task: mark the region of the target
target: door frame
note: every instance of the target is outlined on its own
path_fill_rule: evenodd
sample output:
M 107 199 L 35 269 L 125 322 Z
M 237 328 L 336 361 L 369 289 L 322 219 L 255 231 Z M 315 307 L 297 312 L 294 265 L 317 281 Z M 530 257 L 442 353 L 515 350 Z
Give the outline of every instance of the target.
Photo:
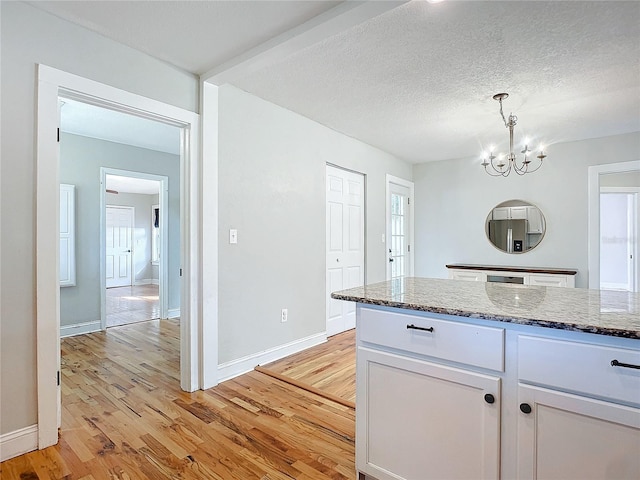
M 598 165 L 588 167 L 588 288 L 600 290 L 600 175 L 604 174 L 640 171 L 640 160 L 622 162 Z
M 106 219 L 106 175 L 114 175 L 142 179 L 152 180 L 160 182 L 159 190 L 160 220 L 160 250 L 164 255 L 160 256 L 158 264 L 159 282 L 159 295 L 160 319 L 168 319 L 168 264 L 164 258 L 168 249 L 168 176 L 104 167 L 100 167 L 100 265 L 101 287 L 101 330 L 106 329 Z M 132 271 L 132 282 L 135 282 L 135 276 Z M 135 227 L 135 216 L 134 218 L 134 229 Z
M 388 253 L 391 236 L 391 209 L 389 200 L 390 196 L 391 184 L 399 185 L 409 189 L 409 239 L 408 243 L 411 247 L 409 258 L 409 270 L 406 276 L 411 278 L 414 274 L 415 243 L 414 240 L 414 223 L 415 197 L 414 193 L 415 189 L 414 182 L 410 181 L 386 173 L 385 194 L 385 261 L 385 274 L 388 281 L 391 277 L 391 270 L 389 266 L 389 258 Z
M 56 234 L 59 228 L 59 146 L 57 135 L 59 125 L 58 96 L 64 96 L 88 103 L 177 126 L 181 129 L 181 151 L 180 160 L 181 184 L 181 264 L 185 274 L 181 286 L 180 364 L 181 388 L 186 391 L 193 391 L 201 387 L 202 364 L 200 329 L 201 325 L 201 278 L 200 217 L 201 191 L 199 174 L 202 161 L 200 155 L 200 121 L 199 114 L 40 64 L 37 69 L 36 194 L 36 356 L 38 432 L 38 449 L 58 443 L 60 400 L 59 376 L 60 363 L 59 239 Z M 209 247 L 217 249 L 217 243 Z
M 109 208 L 128 210 L 131 212 L 131 222 L 132 220 L 129 242 L 131 246 L 130 251 L 131 256 L 129 260 L 129 270 L 130 286 L 133 286 L 135 277 L 134 272 L 134 266 L 135 250 L 133 245 L 135 224 L 135 207 L 129 206 L 113 205 L 105 204 L 104 208 L 105 216 L 105 227 L 106 225 L 106 209 Z M 105 248 L 104 253 L 100 247 L 100 258 L 105 260 L 105 268 L 104 273 L 100 268 L 101 275 L 105 280 L 105 291 L 106 289 L 106 238 L 105 240 Z M 100 237 L 106 236 L 106 227 L 103 231 L 102 224 L 100 226 Z M 101 315 L 101 329 L 104 330 L 103 322 L 106 316 Z M 103 295 L 103 291 L 101 287 L 101 298 Z M 102 240 L 100 244 L 102 247 Z M 101 186 L 103 185 L 101 181 Z

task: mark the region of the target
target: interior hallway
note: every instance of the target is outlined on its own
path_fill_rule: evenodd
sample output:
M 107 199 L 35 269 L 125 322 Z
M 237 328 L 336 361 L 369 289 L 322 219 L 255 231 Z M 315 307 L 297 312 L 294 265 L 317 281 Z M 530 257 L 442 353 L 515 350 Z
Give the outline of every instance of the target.
M 142 285 L 140 286 L 131 286 L 108 288 L 106 296 L 106 326 L 109 327 L 123 325 L 160 318 L 159 295 L 159 289 L 158 285 Z

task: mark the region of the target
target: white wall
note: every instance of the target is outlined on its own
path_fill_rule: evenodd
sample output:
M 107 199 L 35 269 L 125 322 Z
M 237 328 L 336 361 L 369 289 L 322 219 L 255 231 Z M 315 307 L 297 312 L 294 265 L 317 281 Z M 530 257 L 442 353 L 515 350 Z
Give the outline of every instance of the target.
M 325 304 L 325 170 L 327 162 L 367 173 L 367 281 L 384 280 L 386 258 L 381 240 L 385 220 L 384 197 L 386 172 L 411 180 L 411 166 L 386 153 L 329 129 L 317 123 L 230 86 L 222 86 L 219 91 L 219 200 L 219 360 L 223 363 L 326 331 Z M 238 245 L 229 245 L 229 228 L 238 229 Z M 280 322 L 280 308 L 288 308 L 289 320 L 285 324 Z
M 99 240 L 100 196 L 100 167 L 106 167 L 169 176 L 169 222 L 168 226 L 169 238 L 168 268 L 169 273 L 168 300 L 169 309 L 180 309 L 180 157 L 175 155 L 62 132 L 60 144 L 60 182 L 76 185 L 76 286 L 62 288 L 60 294 L 61 326 L 98 321 L 100 316 Z M 143 214 L 150 226 L 151 195 L 148 195 Z M 114 198 L 123 195 L 108 195 L 107 204 Z
M 1 77 L 1 215 L 1 263 L 0 360 L 0 434 L 37 424 L 36 388 L 35 271 L 35 157 L 36 67 L 41 63 L 196 112 L 198 99 L 198 80 L 193 76 L 116 42 L 43 12 L 25 3 L 2 1 L 0 5 L 1 27 L 0 55 L 2 60 Z
M 447 278 L 446 263 L 464 263 L 577 268 L 576 286 L 586 288 L 588 284 L 587 231 L 588 221 L 588 167 L 592 165 L 638 160 L 640 156 L 640 132 L 623 135 L 551 145 L 544 166 L 537 172 L 520 177 L 513 174 L 506 178 L 487 176 L 478 158 L 450 160 L 422 164 L 414 166 L 414 179 L 416 186 L 415 230 L 416 254 L 416 276 Z M 546 217 L 547 232 L 540 245 L 531 251 L 521 254 L 509 254 L 498 251 L 486 239 L 484 227 L 487 214 L 497 204 L 510 199 L 521 199 L 537 205 Z

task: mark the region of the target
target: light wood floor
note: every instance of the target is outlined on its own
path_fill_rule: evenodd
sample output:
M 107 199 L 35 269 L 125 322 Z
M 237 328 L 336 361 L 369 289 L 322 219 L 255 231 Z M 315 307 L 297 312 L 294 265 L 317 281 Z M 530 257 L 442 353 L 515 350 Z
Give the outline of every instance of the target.
M 158 285 L 142 285 L 140 286 L 132 286 L 108 288 L 106 291 L 106 326 L 109 327 L 123 325 L 160 318 L 159 297 L 159 289 Z
M 24 479 L 175 479 L 269 480 L 284 479 L 355 479 L 354 450 L 354 410 L 256 372 L 251 372 L 211 389 L 190 394 L 179 390 L 179 326 L 177 321 L 156 320 L 110 329 L 104 332 L 65 338 L 62 342 L 63 403 L 62 424 L 59 445 L 0 463 L 0 476 L 3 480 Z
M 263 365 L 263 368 L 293 379 L 303 384 L 307 384 L 313 387 L 351 402 L 355 402 L 355 328 L 343 333 L 330 337 L 326 343 L 290 356 L 275 362 Z

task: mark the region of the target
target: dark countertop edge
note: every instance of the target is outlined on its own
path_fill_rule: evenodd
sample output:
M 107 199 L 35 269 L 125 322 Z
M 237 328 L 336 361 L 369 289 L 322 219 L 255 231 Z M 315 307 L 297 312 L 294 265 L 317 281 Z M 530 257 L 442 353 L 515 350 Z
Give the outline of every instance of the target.
M 362 298 L 331 293 L 331 297 L 335 299 L 365 304 L 399 308 L 404 309 L 479 319 L 490 320 L 517 324 L 522 325 L 537 326 L 556 329 L 588 333 L 634 339 L 640 339 L 640 331 L 583 325 L 578 325 L 566 322 L 557 322 L 542 320 L 531 318 L 521 318 L 461 310 L 406 303 Z
M 446 268 L 453 269 L 492 271 L 505 271 L 529 273 L 563 274 L 564 275 L 576 275 L 578 270 L 547 267 L 524 267 L 518 266 L 512 267 L 506 266 L 484 265 L 460 264 L 445 264 Z

